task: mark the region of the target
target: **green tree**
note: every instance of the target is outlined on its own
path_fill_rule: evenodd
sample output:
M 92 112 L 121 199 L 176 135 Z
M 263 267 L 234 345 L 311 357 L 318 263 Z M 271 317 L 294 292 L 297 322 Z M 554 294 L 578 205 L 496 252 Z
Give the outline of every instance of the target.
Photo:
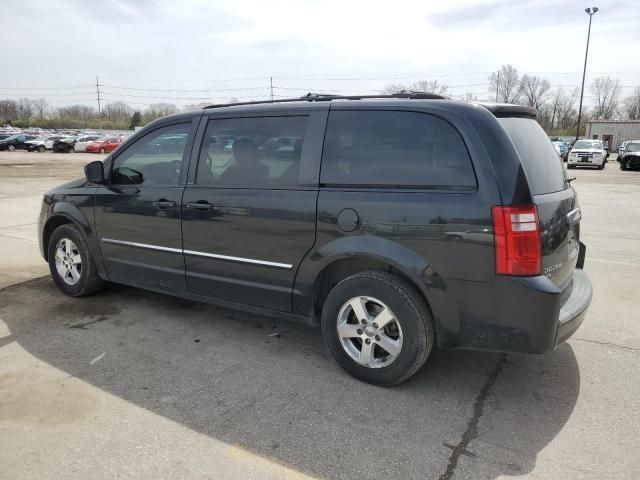
M 131 119 L 129 127 L 131 130 L 134 130 L 136 126 L 137 126 L 141 125 L 142 121 L 142 116 L 141 112 L 137 111 L 135 111 L 131 117 Z

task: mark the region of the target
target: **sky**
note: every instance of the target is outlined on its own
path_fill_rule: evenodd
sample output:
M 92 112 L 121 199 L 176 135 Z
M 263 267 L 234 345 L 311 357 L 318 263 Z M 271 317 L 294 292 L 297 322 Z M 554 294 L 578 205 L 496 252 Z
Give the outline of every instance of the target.
M 549 78 L 551 84 L 571 90 L 580 84 L 589 17 L 583 9 L 595 5 L 601 9 L 593 18 L 584 103 L 593 101 L 588 85 L 597 76 L 608 75 L 621 81 L 623 96 L 631 94 L 633 87 L 640 84 L 640 10 L 637 0 L 608 0 L 590 4 L 578 1 L 516 0 L 424 0 L 418 1 L 272 0 L 3 0 L 0 12 L 0 43 L 4 52 L 0 75 L 0 98 L 45 97 L 51 105 L 96 104 L 96 79 L 98 75 L 103 104 L 120 100 L 142 110 L 150 103 L 167 102 L 181 106 L 203 102 L 224 103 L 233 97 L 242 100 L 295 97 L 310 91 L 349 94 L 376 94 L 389 83 L 409 84 L 421 80 L 437 80 L 449 86 L 449 95 L 475 94 L 480 100 L 490 98 L 487 76 L 504 64 L 512 64 L 521 72 Z

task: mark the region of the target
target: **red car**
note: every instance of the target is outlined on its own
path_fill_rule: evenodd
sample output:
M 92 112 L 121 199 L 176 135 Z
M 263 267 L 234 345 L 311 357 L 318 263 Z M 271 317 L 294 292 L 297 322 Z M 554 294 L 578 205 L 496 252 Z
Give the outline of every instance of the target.
M 108 137 L 89 144 L 85 147 L 85 151 L 89 153 L 109 153 L 116 149 L 123 142 L 122 138 L 116 137 Z

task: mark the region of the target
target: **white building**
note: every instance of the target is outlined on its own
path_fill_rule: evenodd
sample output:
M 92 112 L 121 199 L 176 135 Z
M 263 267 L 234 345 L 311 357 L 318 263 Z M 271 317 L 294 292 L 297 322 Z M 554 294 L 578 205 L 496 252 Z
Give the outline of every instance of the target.
M 609 142 L 609 151 L 613 153 L 624 140 L 640 140 L 640 120 L 593 120 L 588 122 L 586 130 L 586 134 L 585 138 L 598 139 Z

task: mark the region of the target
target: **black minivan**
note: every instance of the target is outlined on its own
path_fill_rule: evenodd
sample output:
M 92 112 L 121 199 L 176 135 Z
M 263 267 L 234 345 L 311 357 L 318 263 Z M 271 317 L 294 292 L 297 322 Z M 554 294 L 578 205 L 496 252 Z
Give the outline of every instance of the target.
M 424 363 L 433 347 L 540 353 L 554 349 L 581 325 L 593 291 L 583 269 L 585 246 L 579 241 L 581 209 L 551 142 L 536 121 L 536 111 L 523 106 L 455 101 L 427 94 L 406 94 L 377 98 L 310 95 L 296 100 L 215 106 L 162 118 L 141 129 L 104 160 L 86 165 L 85 177 L 46 192 L 39 220 L 39 244 L 56 283 L 65 294 L 76 296 L 92 293 L 109 281 L 321 326 L 326 345 L 340 365 L 355 377 L 380 385 L 394 385 L 411 377 Z

